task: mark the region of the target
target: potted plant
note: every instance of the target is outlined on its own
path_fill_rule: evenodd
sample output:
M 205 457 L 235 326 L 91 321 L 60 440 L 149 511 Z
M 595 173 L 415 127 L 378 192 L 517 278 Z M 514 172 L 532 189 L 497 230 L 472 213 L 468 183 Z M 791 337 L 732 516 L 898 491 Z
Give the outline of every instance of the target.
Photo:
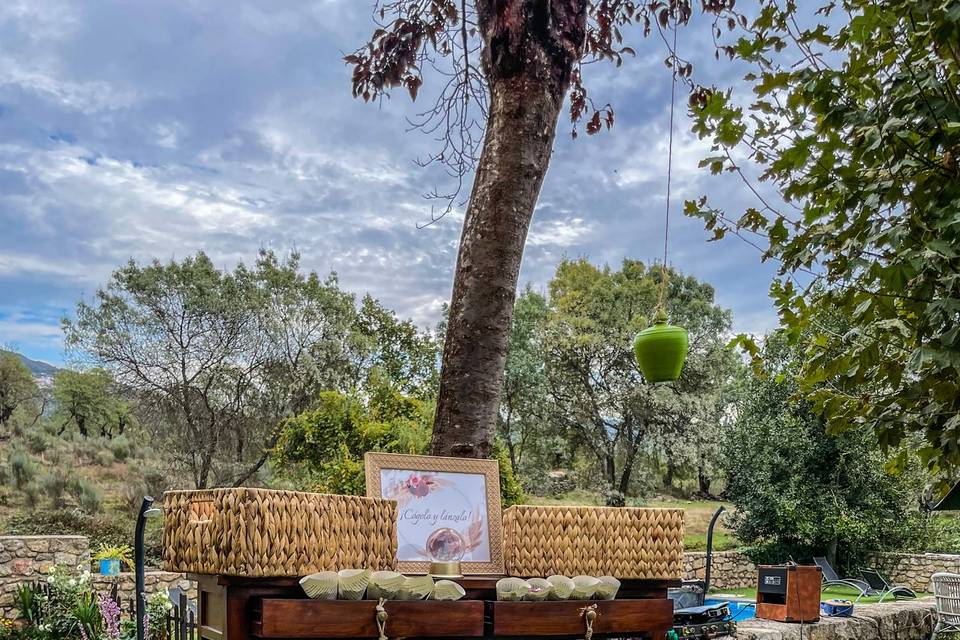
M 132 550 L 129 545 L 109 546 L 105 544 L 101 544 L 97 552 L 94 556 L 94 560 L 99 562 L 99 568 L 100 574 L 110 576 L 119 574 L 121 569 L 121 565 L 132 566 Z

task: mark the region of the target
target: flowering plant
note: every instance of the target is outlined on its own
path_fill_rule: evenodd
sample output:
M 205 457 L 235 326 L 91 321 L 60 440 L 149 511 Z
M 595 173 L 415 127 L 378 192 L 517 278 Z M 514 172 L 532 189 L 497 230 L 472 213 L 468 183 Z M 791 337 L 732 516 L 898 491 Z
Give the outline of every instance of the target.
M 135 640 L 135 619 L 122 616 L 120 606 L 112 596 L 106 593 L 96 593 L 92 585 L 90 571 L 81 566 L 75 571 L 63 566 L 55 566 L 50 569 L 43 585 L 25 584 L 17 591 L 16 601 L 22 619 L 20 623 L 0 623 L 0 640 Z M 169 640 L 167 629 L 167 617 L 173 606 L 165 592 L 156 592 L 147 599 L 144 619 L 146 636 L 150 640 Z

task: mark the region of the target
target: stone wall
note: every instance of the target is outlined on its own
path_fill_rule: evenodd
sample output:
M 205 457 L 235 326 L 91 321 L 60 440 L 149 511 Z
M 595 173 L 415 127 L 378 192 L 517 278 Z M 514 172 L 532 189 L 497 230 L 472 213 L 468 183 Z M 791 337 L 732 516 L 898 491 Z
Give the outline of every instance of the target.
M 84 536 L 0 536 L 0 579 L 31 579 L 44 574 L 53 566 L 59 564 L 74 567 L 81 563 L 90 563 L 89 540 Z
M 930 580 L 933 573 L 941 572 L 960 573 L 960 555 L 944 554 L 914 554 L 892 553 L 878 553 L 869 559 L 868 566 L 876 568 L 894 584 L 907 586 L 918 591 L 928 592 L 932 591 Z
M 160 571 L 147 571 L 144 577 L 145 590 L 149 594 L 176 588 L 186 592 L 191 600 L 196 600 L 196 585 L 185 578 L 183 574 Z M 116 584 L 117 593 L 126 611 L 128 602 L 133 602 L 135 595 L 135 574 L 124 572 L 117 576 L 93 575 L 93 586 L 99 592 L 111 592 Z
M 711 576 L 711 588 L 718 589 L 730 589 L 755 586 L 757 578 L 756 566 L 746 554 L 736 551 L 713 552 Z M 689 580 L 704 579 L 706 563 L 706 552 L 698 552 L 693 551 L 684 553 L 684 573 L 683 578 Z
M 917 591 L 931 592 L 930 576 L 937 572 L 960 573 L 960 555 L 939 554 L 878 553 L 867 559 L 865 566 L 877 568 L 893 583 L 907 586 Z M 716 589 L 730 589 L 756 586 L 756 566 L 744 553 L 736 551 L 725 551 L 713 553 L 712 587 Z M 685 552 L 684 557 L 684 579 L 703 579 L 706 565 L 705 552 Z
M 850 618 L 821 618 L 820 623 L 800 625 L 753 619 L 738 622 L 736 640 L 925 640 L 931 636 L 934 620 L 934 601 L 930 598 L 921 600 L 879 604 L 855 605 L 854 616 Z
M 57 565 L 85 569 L 92 565 L 88 538 L 84 536 L 0 536 L 0 617 L 13 617 L 16 613 L 14 595 L 18 585 L 42 580 L 52 566 Z M 145 574 L 145 587 L 148 594 L 176 587 L 180 588 L 195 596 L 195 586 L 181 574 L 156 571 L 150 571 Z M 94 575 L 93 584 L 97 590 L 109 592 L 116 583 L 118 593 L 124 605 L 133 600 L 135 592 L 135 581 L 133 573 L 123 573 L 116 577 Z

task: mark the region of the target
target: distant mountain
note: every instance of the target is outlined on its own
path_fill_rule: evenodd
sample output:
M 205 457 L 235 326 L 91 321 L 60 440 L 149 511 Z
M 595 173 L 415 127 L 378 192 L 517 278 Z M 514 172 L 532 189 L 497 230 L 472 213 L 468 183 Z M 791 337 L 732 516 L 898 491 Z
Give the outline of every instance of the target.
M 48 363 L 31 359 L 26 357 L 21 354 L 0 349 L 0 353 L 13 353 L 18 356 L 31 372 L 35 378 L 52 378 L 60 369 Z

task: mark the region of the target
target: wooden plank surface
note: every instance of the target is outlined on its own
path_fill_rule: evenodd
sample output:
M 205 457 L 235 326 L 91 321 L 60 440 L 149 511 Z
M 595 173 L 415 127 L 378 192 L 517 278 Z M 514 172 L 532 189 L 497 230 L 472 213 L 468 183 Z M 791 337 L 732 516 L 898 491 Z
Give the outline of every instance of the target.
M 638 599 L 633 600 L 592 601 L 504 602 L 491 602 L 494 636 L 510 637 L 533 636 L 561 636 L 582 637 L 586 629 L 584 614 L 585 608 L 595 604 L 597 615 L 593 624 L 594 635 L 645 635 L 660 638 L 673 623 L 673 604 L 669 599 Z
M 371 600 L 351 601 L 329 601 L 298 599 L 275 599 L 265 598 L 255 607 L 259 612 L 259 620 L 255 620 L 251 626 L 252 634 L 259 637 L 296 639 L 311 638 L 377 638 L 378 632 L 376 621 L 376 602 Z M 387 601 L 384 606 L 387 612 L 386 633 L 387 637 L 449 637 L 453 638 L 482 637 L 484 633 L 484 605 L 482 601 L 465 601 L 454 602 L 422 601 Z

